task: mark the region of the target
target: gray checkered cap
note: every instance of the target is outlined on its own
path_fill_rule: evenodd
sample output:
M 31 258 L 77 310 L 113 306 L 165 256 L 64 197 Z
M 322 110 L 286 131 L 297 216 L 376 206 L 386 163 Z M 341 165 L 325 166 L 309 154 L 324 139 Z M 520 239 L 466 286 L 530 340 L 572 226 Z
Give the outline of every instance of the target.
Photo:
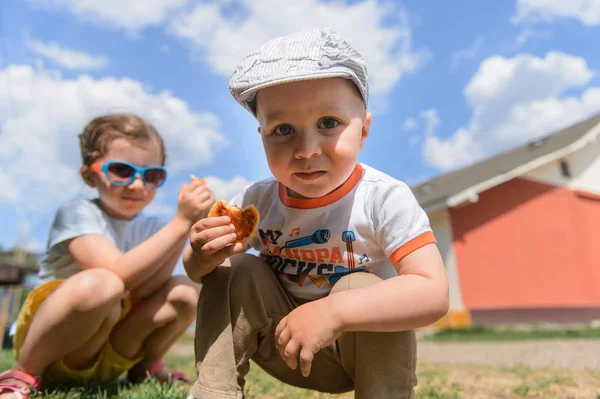
M 368 102 L 369 92 L 366 63 L 362 57 L 349 42 L 342 37 L 335 31 L 329 28 L 313 28 L 272 39 L 251 53 L 238 64 L 229 80 L 229 89 L 234 98 L 254 115 L 256 110 L 254 101 L 257 91 L 264 88 L 280 84 L 298 81 L 323 78 L 340 77 L 352 80 L 358 88 L 366 106 Z

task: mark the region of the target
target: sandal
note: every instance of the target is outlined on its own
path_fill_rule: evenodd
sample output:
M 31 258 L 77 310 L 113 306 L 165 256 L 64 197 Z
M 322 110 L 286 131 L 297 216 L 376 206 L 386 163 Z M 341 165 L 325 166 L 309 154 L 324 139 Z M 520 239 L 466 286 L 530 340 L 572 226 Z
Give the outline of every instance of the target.
M 141 383 L 145 381 L 147 377 L 152 377 L 162 383 L 169 383 L 180 382 L 188 384 L 192 382 L 190 380 L 182 371 L 176 370 L 168 371 L 168 377 L 164 377 L 158 373 L 165 369 L 165 362 L 162 360 L 153 365 L 148 369 L 144 370 L 133 368 L 128 371 L 127 377 L 127 381 L 134 384 Z
M 17 398 L 22 399 L 27 399 L 41 389 L 42 385 L 41 379 L 22 371 L 11 369 L 0 374 L 0 394 L 11 392 L 16 395 Z

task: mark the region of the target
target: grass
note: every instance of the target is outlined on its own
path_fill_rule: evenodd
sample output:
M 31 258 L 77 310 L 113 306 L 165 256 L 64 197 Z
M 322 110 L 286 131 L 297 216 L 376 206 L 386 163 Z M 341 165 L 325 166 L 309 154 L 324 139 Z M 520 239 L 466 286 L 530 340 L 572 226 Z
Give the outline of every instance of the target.
M 163 385 L 155 381 L 148 381 L 147 383 L 134 386 L 127 384 L 115 382 L 103 384 L 91 384 L 86 386 L 74 387 L 57 387 L 49 388 L 34 397 L 39 398 L 64 399 L 115 399 L 119 398 L 138 399 L 163 399 L 167 398 L 178 399 L 184 399 L 188 397 L 188 393 L 187 389 L 178 389 L 174 386 Z M 194 365 L 193 358 L 189 357 L 184 359 L 174 356 L 169 355 L 165 360 L 168 366 L 172 368 L 178 368 L 190 375 L 194 375 Z M 13 364 L 12 350 L 0 350 L 0 370 L 5 370 L 10 368 Z
M 514 399 L 535 397 L 540 398 L 600 398 L 600 372 L 593 370 L 576 372 L 564 370 L 549 369 L 543 370 L 533 369 L 525 365 L 518 365 L 510 368 L 474 365 L 445 365 L 420 363 L 418 369 L 419 384 L 416 389 L 418 399 L 478 399 L 499 398 Z M 79 387 L 63 387 L 44 391 L 36 398 L 65 399 L 115 399 L 119 398 L 138 399 L 184 399 L 188 397 L 187 388 L 179 390 L 172 386 L 164 386 L 152 381 L 134 386 L 116 383 Z M 297 388 L 283 384 L 267 374 L 253 363 L 246 382 L 246 399 L 350 399 L 354 397 L 352 392 L 339 395 L 326 394 Z M 190 375 L 194 375 L 193 349 L 190 343 L 184 340 L 176 351 L 172 351 L 165 360 L 169 367 L 180 369 Z M 1 350 L 0 355 L 0 369 L 4 370 L 12 366 L 12 354 L 10 350 Z
M 496 328 L 484 326 L 471 326 L 473 327 L 453 328 L 444 328 L 425 336 L 425 340 L 444 342 L 475 341 L 517 341 L 539 339 L 596 339 L 600 338 L 600 328 L 596 328 L 588 327 L 580 329 L 567 329 L 561 330 L 538 327 L 534 327 L 530 329 L 500 328 Z

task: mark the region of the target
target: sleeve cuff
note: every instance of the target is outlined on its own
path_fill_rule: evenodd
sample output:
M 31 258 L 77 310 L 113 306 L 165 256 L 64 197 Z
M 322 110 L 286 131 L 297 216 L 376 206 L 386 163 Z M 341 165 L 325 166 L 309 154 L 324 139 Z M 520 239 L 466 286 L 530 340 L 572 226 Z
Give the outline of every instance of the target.
M 427 231 L 409 241 L 393 252 L 389 257 L 389 258 L 393 265 L 397 264 L 400 261 L 405 257 L 416 250 L 428 244 L 437 242 L 434 236 L 432 231 Z

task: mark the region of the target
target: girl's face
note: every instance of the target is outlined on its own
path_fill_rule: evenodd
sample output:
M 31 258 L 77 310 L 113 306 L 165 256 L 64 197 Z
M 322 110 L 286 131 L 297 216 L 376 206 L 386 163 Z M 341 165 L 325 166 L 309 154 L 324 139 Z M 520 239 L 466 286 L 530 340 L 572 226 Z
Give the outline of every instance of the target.
M 156 189 L 145 185 L 139 174 L 129 186 L 119 186 L 111 184 L 104 174 L 100 173 L 92 173 L 86 182 L 98 190 L 100 205 L 106 213 L 113 217 L 127 220 L 134 217 L 152 201 L 156 193 Z M 161 165 L 162 155 L 159 144 L 154 140 L 143 142 L 131 142 L 125 139 L 117 138 L 111 142 L 105 155 L 95 161 L 99 163 L 104 163 L 108 161 L 124 161 L 139 167 Z

